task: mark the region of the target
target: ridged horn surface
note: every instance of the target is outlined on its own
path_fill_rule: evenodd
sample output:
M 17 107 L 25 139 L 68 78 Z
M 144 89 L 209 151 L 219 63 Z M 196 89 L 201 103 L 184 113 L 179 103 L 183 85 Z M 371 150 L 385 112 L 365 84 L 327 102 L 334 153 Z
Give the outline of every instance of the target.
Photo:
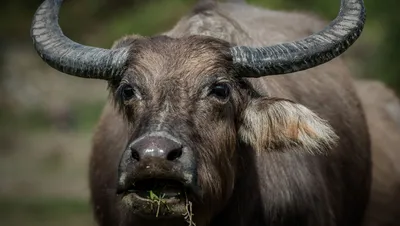
M 58 16 L 62 0 L 45 0 L 38 9 L 34 16 L 31 29 L 31 36 L 36 50 L 43 60 L 52 67 L 67 74 L 87 78 L 93 78 L 109 80 L 122 75 L 125 69 L 128 58 L 129 48 L 123 48 L 110 50 L 82 45 L 71 40 L 64 35 L 58 23 Z
M 231 48 L 231 53 L 233 57 L 233 63 L 243 77 L 257 77 L 290 73 L 308 69 L 330 61 L 344 52 L 356 41 L 361 34 L 366 20 L 366 11 L 364 5 L 363 0 L 342 0 L 339 15 L 323 30 L 301 40 L 264 47 L 258 47 L 236 46 Z

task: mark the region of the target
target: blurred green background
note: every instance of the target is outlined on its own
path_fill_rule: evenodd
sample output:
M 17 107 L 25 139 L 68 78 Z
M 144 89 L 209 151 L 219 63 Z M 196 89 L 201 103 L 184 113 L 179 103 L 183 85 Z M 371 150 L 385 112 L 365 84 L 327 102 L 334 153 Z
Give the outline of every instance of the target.
M 82 79 L 70 76 L 65 76 L 44 64 L 34 51 L 29 35 L 30 24 L 34 12 L 42 0 L 10 0 L 1 2 L 0 13 L 0 180 L 0 224 L 9 226 L 18 225 L 62 225 L 87 226 L 93 224 L 89 207 L 87 178 L 88 158 L 92 133 L 107 95 L 105 82 Z M 189 11 L 196 0 L 70 0 L 63 5 L 60 24 L 66 34 L 74 40 L 84 44 L 109 48 L 114 40 L 126 34 L 150 35 L 170 29 L 179 18 Z M 400 2 L 393 0 L 365 0 L 368 16 L 366 28 L 362 36 L 346 55 L 350 60 L 350 67 L 356 76 L 379 79 L 398 92 L 400 91 L 400 80 L 397 76 L 400 72 L 399 58 L 400 46 L 396 44 L 400 37 L 400 18 L 397 14 Z M 337 15 L 340 0 L 248 0 L 252 4 L 282 10 L 308 11 L 318 15 L 327 20 L 333 19 Z

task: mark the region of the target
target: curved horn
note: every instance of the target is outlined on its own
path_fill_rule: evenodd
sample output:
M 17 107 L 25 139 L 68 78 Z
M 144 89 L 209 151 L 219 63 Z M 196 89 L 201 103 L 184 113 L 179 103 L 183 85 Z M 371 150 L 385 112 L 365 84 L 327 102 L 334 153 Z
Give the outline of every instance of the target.
M 302 40 L 264 47 L 255 47 L 237 46 L 231 48 L 231 53 L 233 57 L 233 63 L 243 77 L 259 77 L 269 75 L 285 74 L 308 69 L 330 61 L 344 52 L 358 39 L 362 32 L 366 18 L 366 12 L 364 7 L 363 0 L 342 0 L 339 15 L 325 29 Z
M 95 78 L 108 80 L 121 75 L 124 72 L 128 57 L 129 48 L 123 48 L 111 50 L 85 46 L 72 41 L 63 34 L 58 22 L 58 18 L 59 10 L 63 0 L 45 0 L 35 13 L 32 24 L 31 31 L 31 35 L 36 50 L 43 60 L 52 67 L 60 71 L 68 74 L 86 78 Z

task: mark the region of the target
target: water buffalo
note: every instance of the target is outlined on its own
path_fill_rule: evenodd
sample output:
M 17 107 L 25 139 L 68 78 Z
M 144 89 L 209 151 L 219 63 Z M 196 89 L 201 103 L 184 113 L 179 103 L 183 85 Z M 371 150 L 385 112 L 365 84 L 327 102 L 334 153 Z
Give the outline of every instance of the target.
M 361 226 L 368 200 L 371 180 L 370 140 L 366 120 L 351 77 L 344 63 L 337 57 L 353 44 L 362 32 L 365 20 L 363 0 L 342 0 L 339 16 L 322 30 L 316 30 L 317 22 L 311 15 L 271 11 L 251 6 L 242 1 L 230 1 L 219 3 L 210 0 L 199 1 L 191 12 L 183 18 L 169 31 L 152 37 L 128 36 L 118 40 L 110 50 L 81 45 L 64 36 L 57 20 L 62 0 L 45 0 L 34 16 L 31 32 L 35 48 L 42 59 L 54 68 L 69 75 L 107 80 L 109 85 L 110 99 L 106 105 L 93 139 L 93 146 L 90 164 L 90 184 L 93 207 L 98 224 L 102 226 L 185 225 L 209 226 L 213 225 L 334 226 Z

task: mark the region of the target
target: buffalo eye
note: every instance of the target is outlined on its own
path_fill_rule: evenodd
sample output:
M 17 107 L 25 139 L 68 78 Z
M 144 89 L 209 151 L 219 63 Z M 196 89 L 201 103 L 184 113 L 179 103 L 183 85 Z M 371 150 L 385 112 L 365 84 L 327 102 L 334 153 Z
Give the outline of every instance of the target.
M 213 85 L 211 88 L 209 95 L 213 96 L 221 100 L 225 100 L 229 97 L 230 93 L 230 88 L 228 84 L 223 83 L 220 83 Z
M 133 98 L 136 94 L 135 95 L 135 90 L 132 86 L 128 85 L 125 85 L 122 89 L 122 97 L 124 101 L 127 101 Z

